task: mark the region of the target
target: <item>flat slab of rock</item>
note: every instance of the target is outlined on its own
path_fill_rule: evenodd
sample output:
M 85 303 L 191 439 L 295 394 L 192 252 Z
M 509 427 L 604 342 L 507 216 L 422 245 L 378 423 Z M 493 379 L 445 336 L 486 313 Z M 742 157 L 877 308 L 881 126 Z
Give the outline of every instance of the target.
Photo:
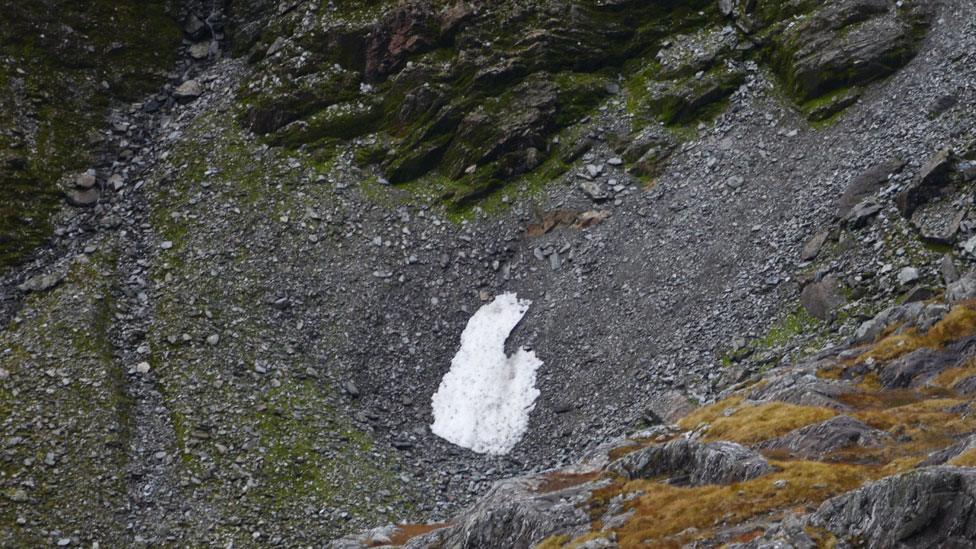
M 837 219 L 844 219 L 849 215 L 855 206 L 863 201 L 876 195 L 887 183 L 890 176 L 899 172 L 904 167 L 905 161 L 898 159 L 893 159 L 871 168 L 853 180 L 838 201 L 835 215 Z
M 21 284 L 17 286 L 18 290 L 26 293 L 31 292 L 39 292 L 46 291 L 55 287 L 64 279 L 64 275 L 60 273 L 51 273 L 49 274 L 37 275 L 28 279 Z
M 887 433 L 873 428 L 849 416 L 842 415 L 823 422 L 800 428 L 781 437 L 763 442 L 758 447 L 764 450 L 787 450 L 793 457 L 818 460 L 835 451 L 852 447 L 878 447 L 888 437 Z
M 829 231 L 823 230 L 814 235 L 803 247 L 800 254 L 800 259 L 803 261 L 810 261 L 816 258 L 819 254 L 824 244 L 829 236 Z
M 726 484 L 748 480 L 767 474 L 773 470 L 767 460 L 756 452 L 738 444 L 724 441 L 707 443 L 686 439 L 677 439 L 664 445 L 656 445 L 628 454 L 608 466 L 608 470 L 629 478 L 647 478 L 664 475 L 694 486 L 706 484 Z

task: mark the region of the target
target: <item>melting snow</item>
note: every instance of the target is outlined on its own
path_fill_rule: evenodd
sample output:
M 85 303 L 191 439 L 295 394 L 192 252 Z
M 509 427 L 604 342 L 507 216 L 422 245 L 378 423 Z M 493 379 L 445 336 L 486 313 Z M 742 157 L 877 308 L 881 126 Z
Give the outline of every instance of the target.
M 433 433 L 455 444 L 480 453 L 507 454 L 519 441 L 526 430 L 529 416 L 540 393 L 535 387 L 536 371 L 542 363 L 533 352 L 521 348 L 511 356 L 506 356 L 504 345 L 511 332 L 524 316 L 531 304 L 530 300 L 519 300 L 514 292 L 497 296 L 491 303 L 480 308 L 470 319 L 461 336 L 461 345 L 432 400 L 434 421 L 431 427 Z

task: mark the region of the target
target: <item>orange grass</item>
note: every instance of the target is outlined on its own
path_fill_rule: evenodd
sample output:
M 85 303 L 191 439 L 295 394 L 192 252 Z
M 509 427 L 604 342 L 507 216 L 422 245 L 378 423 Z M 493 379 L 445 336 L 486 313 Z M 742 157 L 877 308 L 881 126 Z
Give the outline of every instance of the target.
M 780 402 L 770 402 L 758 404 L 743 403 L 742 397 L 732 397 L 726 400 L 692 413 L 680 422 L 679 426 L 685 429 L 693 429 L 702 423 L 708 423 L 704 433 L 706 440 L 725 440 L 748 444 L 752 444 L 780 436 L 798 428 L 830 419 L 836 415 L 835 411 L 823 407 L 801 406 Z
M 735 525 L 758 515 L 799 506 L 815 506 L 830 497 L 856 488 L 867 482 L 898 472 L 909 464 L 901 462 L 882 467 L 844 464 L 830 464 L 808 461 L 771 462 L 782 470 L 747 482 L 728 485 L 709 485 L 697 487 L 677 487 L 647 480 L 619 481 L 595 494 L 602 500 L 608 500 L 617 495 L 633 492 L 644 492 L 629 505 L 635 512 L 634 517 L 616 531 L 621 548 L 664 546 L 691 541 L 687 539 L 675 540 L 670 538 L 690 528 L 697 528 L 699 538 L 710 535 L 709 530 L 719 526 Z M 786 482 L 785 488 L 777 488 L 775 483 L 781 480 Z

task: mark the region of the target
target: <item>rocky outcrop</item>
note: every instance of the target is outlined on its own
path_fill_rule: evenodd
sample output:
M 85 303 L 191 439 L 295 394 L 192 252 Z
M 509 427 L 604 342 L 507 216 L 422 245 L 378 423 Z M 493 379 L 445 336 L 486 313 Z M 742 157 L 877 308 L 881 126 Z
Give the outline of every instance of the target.
M 921 386 L 931 378 L 948 369 L 964 364 L 976 352 L 976 339 L 969 338 L 955 343 L 943 350 L 937 350 L 926 348 L 919 349 L 896 359 L 886 365 L 880 372 L 880 379 L 883 386 L 889 389 Z
M 611 464 L 607 470 L 628 478 L 647 478 L 659 476 L 666 476 L 676 483 L 693 485 L 712 484 L 726 484 L 748 480 L 767 474 L 773 470 L 769 463 L 760 455 L 738 444 L 726 442 L 705 443 L 687 439 L 678 439 L 663 445 L 655 445 L 630 454 Z
M 917 50 L 919 39 L 928 23 L 930 7 L 921 3 L 905 6 L 892 0 L 852 0 L 826 3 L 800 1 L 794 2 L 743 1 L 727 2 L 727 10 L 739 26 L 767 46 L 768 55 L 784 83 L 813 119 L 821 120 L 829 117 L 858 99 L 860 86 L 890 74 L 909 61 Z
M 912 472 L 882 480 L 855 491 L 827 501 L 811 517 L 811 524 L 825 529 L 844 541 L 857 541 L 871 547 L 883 548 L 906 547 L 967 547 L 976 536 L 976 470 L 970 468 L 936 467 Z
M 794 9 L 774 10 L 763 3 L 745 2 L 720 7 L 738 26 L 729 25 L 712 2 L 701 0 L 679 6 L 666 3 L 649 8 L 629 0 L 593 4 L 572 0 L 519 3 L 505 2 L 489 8 L 476 2 L 459 2 L 444 8 L 429 0 L 410 0 L 373 8 L 338 5 L 320 10 L 300 6 L 275 16 L 265 10 L 245 9 L 239 17 L 271 19 L 282 31 L 250 43 L 250 57 L 260 68 L 244 89 L 247 101 L 239 116 L 248 127 L 277 144 L 332 149 L 336 139 L 364 138 L 367 143 L 356 155 L 365 164 L 379 164 L 385 179 L 398 184 L 434 173 L 457 183 L 444 195 L 456 205 L 469 203 L 555 158 L 561 160 L 577 146 L 563 147 L 556 137 L 606 97 L 626 91 L 636 130 L 662 123 L 680 127 L 714 115 L 745 80 L 749 61 L 769 60 L 801 104 L 886 76 L 910 59 L 925 27 L 925 8 L 914 3 L 902 9 L 889 0 L 851 0 L 815 7 L 802 3 Z M 665 141 L 628 154 L 635 173 L 653 175 L 672 149 Z M 829 115 L 850 104 L 858 94 L 831 96 Z M 634 69 L 621 83 L 608 76 L 625 68 Z M 547 176 L 566 168 L 556 161 Z
M 538 493 L 539 478 L 504 481 L 494 487 L 453 526 L 410 540 L 404 547 L 417 549 L 435 546 L 451 548 L 510 547 L 520 549 L 529 549 L 553 534 L 581 532 L 589 522 L 590 518 L 581 508 L 598 484 L 588 483 L 549 493 Z
M 871 427 L 860 421 L 845 415 L 841 415 L 820 423 L 801 428 L 781 437 L 762 442 L 757 447 L 762 450 L 784 450 L 792 457 L 803 459 L 823 459 L 838 450 L 854 447 L 879 447 L 888 437 L 887 433 Z

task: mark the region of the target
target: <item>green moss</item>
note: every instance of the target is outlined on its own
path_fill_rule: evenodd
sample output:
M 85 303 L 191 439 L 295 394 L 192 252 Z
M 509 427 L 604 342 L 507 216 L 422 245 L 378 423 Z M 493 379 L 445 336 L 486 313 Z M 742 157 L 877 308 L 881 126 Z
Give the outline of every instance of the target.
M 763 336 L 756 340 L 754 346 L 758 349 L 772 349 L 785 346 L 795 337 L 815 330 L 821 323 L 818 319 L 814 318 L 801 307 L 797 307 L 771 327 Z
M 50 218 L 61 203 L 58 181 L 65 175 L 88 168 L 93 161 L 90 138 L 102 128 L 107 107 L 114 101 L 133 101 L 164 83 L 163 75 L 175 62 L 181 34 L 171 15 L 171 4 L 167 1 L 145 2 L 134 0 L 52 0 L 33 2 L 0 0 L 0 9 L 4 14 L 4 25 L 0 26 L 0 56 L 22 72 L 8 74 L 8 65 L 0 65 L 0 126 L 24 128 L 22 106 L 15 103 L 14 79 L 22 81 L 25 92 L 35 108 L 36 135 L 26 137 L 36 141 L 36 147 L 19 146 L 0 137 L 0 161 L 13 156 L 21 159 L 25 167 L 13 170 L 0 168 L 0 271 L 23 260 L 29 252 L 44 241 L 52 229 Z
M 74 263 L 61 286 L 47 293 L 29 295 L 22 310 L 23 322 L 17 329 L 0 333 L 0 348 L 13 350 L 0 354 L 0 367 L 14 373 L 17 392 L 0 390 L 0 416 L 10 435 L 24 436 L 22 443 L 8 450 L 12 452 L 0 480 L 4 488 L 20 484 L 9 479 L 34 477 L 38 482 L 27 490 L 30 504 L 0 504 L 0 544 L 19 547 L 47 544 L 51 540 L 37 540 L 14 524 L 15 516 L 24 516 L 34 532 L 61 528 L 66 523 L 87 524 L 103 543 L 119 544 L 125 536 L 113 512 L 126 490 L 124 475 L 131 433 L 131 401 L 125 389 L 124 371 L 114 361 L 110 337 L 114 303 L 111 298 L 115 261 L 114 254 L 94 254 L 89 263 Z M 43 464 L 47 453 L 53 451 L 57 466 L 48 469 Z M 37 475 L 38 466 L 45 467 L 43 475 Z

